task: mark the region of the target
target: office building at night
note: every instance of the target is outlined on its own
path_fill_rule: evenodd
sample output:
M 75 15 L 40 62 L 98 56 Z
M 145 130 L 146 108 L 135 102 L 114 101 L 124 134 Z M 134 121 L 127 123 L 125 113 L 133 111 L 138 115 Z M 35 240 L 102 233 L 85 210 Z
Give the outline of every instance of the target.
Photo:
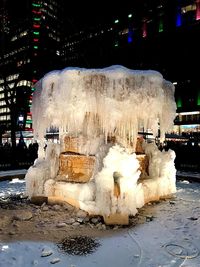
M 123 5 L 116 4 L 111 10 L 104 6 L 86 8 L 77 7 L 75 3 L 71 7 L 64 0 L 24 0 L 14 3 L 10 0 L 4 0 L 0 6 L 1 28 L 0 36 L 1 44 L 0 75 L 2 72 L 4 77 L 0 77 L 0 126 L 9 130 L 10 116 L 8 104 L 5 100 L 5 76 L 10 89 L 17 88 L 14 100 L 17 104 L 17 116 L 23 118 L 23 129 L 32 131 L 32 123 L 30 109 L 34 83 L 49 71 L 66 67 L 102 68 L 112 65 L 123 65 L 132 69 L 150 69 L 159 71 L 164 78 L 174 83 L 175 87 L 175 95 L 177 106 L 177 116 L 174 131 L 180 134 L 184 131 L 192 130 L 200 132 L 200 79 L 195 63 L 200 61 L 199 47 L 200 43 L 198 36 L 200 32 L 200 0 L 154 0 L 136 0 Z M 10 91 L 6 97 L 9 99 Z
M 102 12 L 103 16 L 99 20 L 95 19 L 95 10 L 93 16 L 88 23 L 90 27 L 84 27 L 81 22 L 85 18 L 80 14 L 77 16 L 79 28 L 65 37 L 65 43 L 63 49 L 64 59 L 68 66 L 78 66 L 92 68 L 100 68 L 115 64 L 122 65 L 132 69 L 152 69 L 161 72 L 165 79 L 169 80 L 174 83 L 175 89 L 175 96 L 177 104 L 177 116 L 174 130 L 177 134 L 193 131 L 200 133 L 200 80 L 197 66 L 196 65 L 200 60 L 199 48 L 200 46 L 200 41 L 198 37 L 200 33 L 200 0 L 176 0 L 172 1 L 166 0 L 159 0 L 153 1 L 144 0 L 142 1 L 134 1 L 114 11 L 108 12 Z M 73 20 L 70 20 L 71 25 L 73 26 Z
M 0 57 L 0 126 L 2 131 L 10 131 L 13 117 L 16 124 L 16 130 L 32 131 L 32 119 L 30 110 L 32 99 L 32 94 L 34 90 L 33 85 L 46 73 L 56 67 L 61 68 L 61 45 L 63 32 L 62 17 L 62 12 L 63 8 L 62 1 L 50 0 L 21 0 L 20 3 L 17 1 L 4 0 L 1 4 L 0 9 L 1 26 L 0 35 L 0 44 L 1 48 Z M 12 108 L 15 107 L 14 113 Z

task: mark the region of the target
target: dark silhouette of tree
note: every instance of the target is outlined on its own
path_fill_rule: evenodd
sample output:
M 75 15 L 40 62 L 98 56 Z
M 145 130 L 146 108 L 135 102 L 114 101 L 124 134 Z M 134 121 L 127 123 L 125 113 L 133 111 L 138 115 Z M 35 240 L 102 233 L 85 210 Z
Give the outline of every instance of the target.
M 21 63 L 20 66 L 16 66 L 17 63 L 15 59 L 10 58 L 12 62 L 11 65 L 5 63 L 7 59 L 6 54 L 9 54 L 10 51 L 12 51 L 10 36 L 13 36 L 13 32 L 11 32 L 11 28 L 15 28 L 10 26 L 9 17 L 6 9 L 6 5 L 7 1 L 3 0 L 0 6 L 1 11 L 0 24 L 0 62 L 3 64 L 0 64 L 0 79 L 4 82 L 0 84 L 4 95 L 4 99 L 5 103 L 10 112 L 10 126 L 3 124 L 0 125 L 0 138 L 2 143 L 2 135 L 5 130 L 11 130 L 11 139 L 13 151 L 16 146 L 16 131 L 19 131 L 18 122 L 19 112 L 21 111 L 25 114 L 27 110 L 25 110 L 28 105 L 26 102 L 28 97 L 31 93 L 30 91 L 30 87 L 26 86 L 21 86 L 19 91 L 19 82 L 23 80 L 27 80 L 27 55 L 26 50 L 21 53 L 21 58 L 19 59 Z M 9 80 L 9 75 L 16 75 L 16 69 L 17 71 L 17 76 L 13 79 L 12 84 Z

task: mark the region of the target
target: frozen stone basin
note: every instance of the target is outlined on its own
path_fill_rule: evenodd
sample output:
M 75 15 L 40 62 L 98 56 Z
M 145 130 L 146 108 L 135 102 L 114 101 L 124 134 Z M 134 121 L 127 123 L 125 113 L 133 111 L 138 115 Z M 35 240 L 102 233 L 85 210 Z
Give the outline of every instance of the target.
M 174 98 L 174 85 L 163 78 L 161 74 L 155 71 L 145 71 L 131 70 L 121 66 L 112 66 L 104 69 L 96 69 L 67 68 L 61 71 L 54 71 L 44 76 L 36 85 L 36 89 L 34 93 L 32 106 L 34 133 L 39 143 L 39 155 L 33 166 L 29 169 L 26 178 L 26 191 L 28 196 L 48 196 L 49 201 L 65 201 L 90 213 L 102 215 L 108 224 L 128 224 L 128 216 L 136 214 L 138 209 L 148 202 L 170 195 L 176 191 L 175 181 L 176 171 L 174 165 L 175 153 L 171 151 L 160 151 L 155 144 L 149 144 L 144 141 L 142 136 L 138 136 L 138 132 L 151 130 L 156 137 L 159 130 L 162 139 L 167 131 L 171 129 L 176 113 L 176 106 Z M 45 151 L 44 147 L 46 130 L 51 127 L 56 127 L 59 131 L 59 140 L 57 144 L 48 143 Z M 144 156 L 144 160 L 139 159 L 139 154 Z

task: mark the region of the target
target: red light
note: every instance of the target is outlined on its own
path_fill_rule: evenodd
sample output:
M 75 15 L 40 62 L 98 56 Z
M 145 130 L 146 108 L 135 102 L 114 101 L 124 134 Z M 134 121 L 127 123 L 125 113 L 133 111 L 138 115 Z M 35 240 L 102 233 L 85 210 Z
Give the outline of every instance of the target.
M 38 42 L 40 40 L 35 38 L 33 40 L 34 42 Z
M 196 20 L 200 20 L 200 0 L 197 0 L 196 3 Z
M 32 78 L 32 82 L 35 83 L 39 80 L 33 79 Z
M 142 37 L 145 38 L 147 37 L 147 24 L 146 20 L 143 21 L 142 32 Z
M 35 25 L 34 23 L 33 28 L 40 28 L 40 25 L 36 24 Z
M 42 12 L 40 11 L 32 10 L 32 13 L 37 14 L 42 14 Z

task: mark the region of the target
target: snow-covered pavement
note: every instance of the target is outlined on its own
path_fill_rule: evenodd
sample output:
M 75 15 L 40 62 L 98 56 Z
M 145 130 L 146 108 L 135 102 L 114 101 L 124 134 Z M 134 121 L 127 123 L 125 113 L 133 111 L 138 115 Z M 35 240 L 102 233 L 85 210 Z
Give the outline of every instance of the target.
M 59 250 L 57 244 L 49 242 L 17 241 L 8 243 L 0 242 L 0 267 L 14 266 L 21 267 L 39 266 L 44 267 L 54 265 L 60 267 L 104 267 L 123 267 L 135 266 L 142 267 L 200 267 L 200 257 L 199 253 L 200 249 L 200 183 L 190 183 L 187 181 L 177 181 L 177 192 L 174 198 L 156 203 L 146 205 L 140 210 L 139 215 L 141 218 L 141 223 L 133 227 L 117 230 L 113 230 L 113 234 L 105 237 L 97 238 L 100 245 L 93 253 L 84 256 L 76 255 L 72 255 Z M 50 252 L 48 256 L 42 257 L 43 251 Z

